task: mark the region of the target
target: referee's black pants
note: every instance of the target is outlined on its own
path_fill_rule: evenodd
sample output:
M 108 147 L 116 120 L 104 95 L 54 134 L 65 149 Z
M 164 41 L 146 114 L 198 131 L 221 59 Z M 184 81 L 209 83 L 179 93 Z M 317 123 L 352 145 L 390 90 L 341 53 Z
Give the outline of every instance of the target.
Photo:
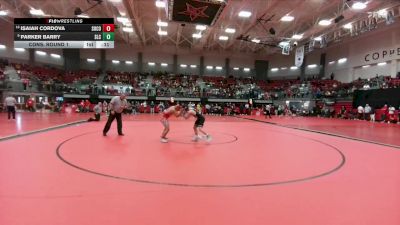
M 117 121 L 117 126 L 118 134 L 122 135 L 122 115 L 121 113 L 117 113 L 111 114 L 111 112 L 108 118 L 107 122 L 103 130 L 103 133 L 106 134 L 109 130 L 111 125 L 115 118 Z
M 8 115 L 8 119 L 12 118 L 11 117 L 11 113 L 14 120 L 15 118 L 15 107 L 13 106 L 7 106 Z

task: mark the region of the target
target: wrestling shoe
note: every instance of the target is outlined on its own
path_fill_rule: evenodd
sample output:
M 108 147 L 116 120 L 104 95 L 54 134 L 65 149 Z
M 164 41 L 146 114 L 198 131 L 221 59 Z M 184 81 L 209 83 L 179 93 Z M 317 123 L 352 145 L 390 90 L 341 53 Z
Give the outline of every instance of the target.
M 206 141 L 209 142 L 213 139 L 212 138 L 210 135 L 206 135 Z
M 163 143 L 167 143 L 168 141 L 169 140 L 165 138 L 161 138 L 161 142 Z
M 194 137 L 193 135 L 192 141 L 196 142 L 201 138 L 199 136 L 195 135 Z

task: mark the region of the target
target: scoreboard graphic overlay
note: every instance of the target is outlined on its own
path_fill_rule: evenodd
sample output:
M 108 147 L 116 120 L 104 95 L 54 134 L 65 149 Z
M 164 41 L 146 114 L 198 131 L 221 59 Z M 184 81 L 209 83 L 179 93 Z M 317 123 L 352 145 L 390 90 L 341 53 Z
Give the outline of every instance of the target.
M 115 27 L 113 18 L 14 18 L 14 47 L 17 48 L 94 48 L 101 49 L 114 48 L 114 31 Z

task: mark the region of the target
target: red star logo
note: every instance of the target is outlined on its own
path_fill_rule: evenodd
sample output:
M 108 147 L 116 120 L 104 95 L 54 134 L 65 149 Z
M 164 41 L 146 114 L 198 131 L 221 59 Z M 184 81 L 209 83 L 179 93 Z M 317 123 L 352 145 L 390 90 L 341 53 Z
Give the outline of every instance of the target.
M 205 14 L 205 10 L 209 7 L 208 6 L 204 6 L 202 7 L 196 8 L 193 6 L 187 3 L 186 2 L 186 7 L 187 7 L 186 11 L 180 12 L 179 13 L 179 14 L 183 14 L 189 16 L 190 16 L 191 21 L 193 21 L 200 17 L 208 18 L 209 16 Z

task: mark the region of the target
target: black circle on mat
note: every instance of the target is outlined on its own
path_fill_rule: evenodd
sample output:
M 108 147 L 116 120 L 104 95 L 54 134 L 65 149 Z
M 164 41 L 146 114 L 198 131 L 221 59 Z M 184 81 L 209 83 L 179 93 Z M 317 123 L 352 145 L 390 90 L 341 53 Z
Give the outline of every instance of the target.
M 169 139 L 170 144 L 171 143 L 186 144 L 192 144 L 190 145 L 197 144 L 205 144 L 216 145 L 227 144 L 235 142 L 238 140 L 238 137 L 234 135 L 226 133 L 218 133 L 216 134 L 221 134 L 225 136 L 227 136 L 232 139 L 227 141 L 219 142 L 213 141 L 208 143 L 203 141 L 197 142 L 190 141 L 191 137 L 192 136 L 187 136 L 187 140 L 189 141 L 182 141 L 178 139 Z M 212 139 L 214 135 L 211 135 Z
M 200 188 L 236 188 L 253 187 L 264 186 L 279 185 L 300 182 L 307 181 L 315 179 L 329 175 L 337 171 L 345 165 L 346 159 L 344 154 L 337 148 L 327 143 L 323 142 L 319 140 L 293 134 L 291 135 L 297 136 L 316 142 L 320 143 L 327 146 L 331 149 L 336 151 L 340 155 L 341 159 L 340 163 L 336 166 L 330 170 L 319 174 L 307 177 L 289 180 L 270 182 L 251 183 L 245 184 L 193 184 L 183 183 L 163 182 L 152 180 L 139 179 L 117 176 L 109 174 L 99 172 L 85 168 L 79 166 L 67 160 L 62 156 L 61 151 L 61 147 L 66 143 L 76 138 L 90 134 L 96 132 L 88 132 L 70 138 L 65 140 L 58 145 L 56 149 L 56 153 L 58 158 L 65 163 L 70 166 L 85 172 L 105 177 L 133 182 L 140 183 L 160 185 L 173 186 L 187 187 Z

